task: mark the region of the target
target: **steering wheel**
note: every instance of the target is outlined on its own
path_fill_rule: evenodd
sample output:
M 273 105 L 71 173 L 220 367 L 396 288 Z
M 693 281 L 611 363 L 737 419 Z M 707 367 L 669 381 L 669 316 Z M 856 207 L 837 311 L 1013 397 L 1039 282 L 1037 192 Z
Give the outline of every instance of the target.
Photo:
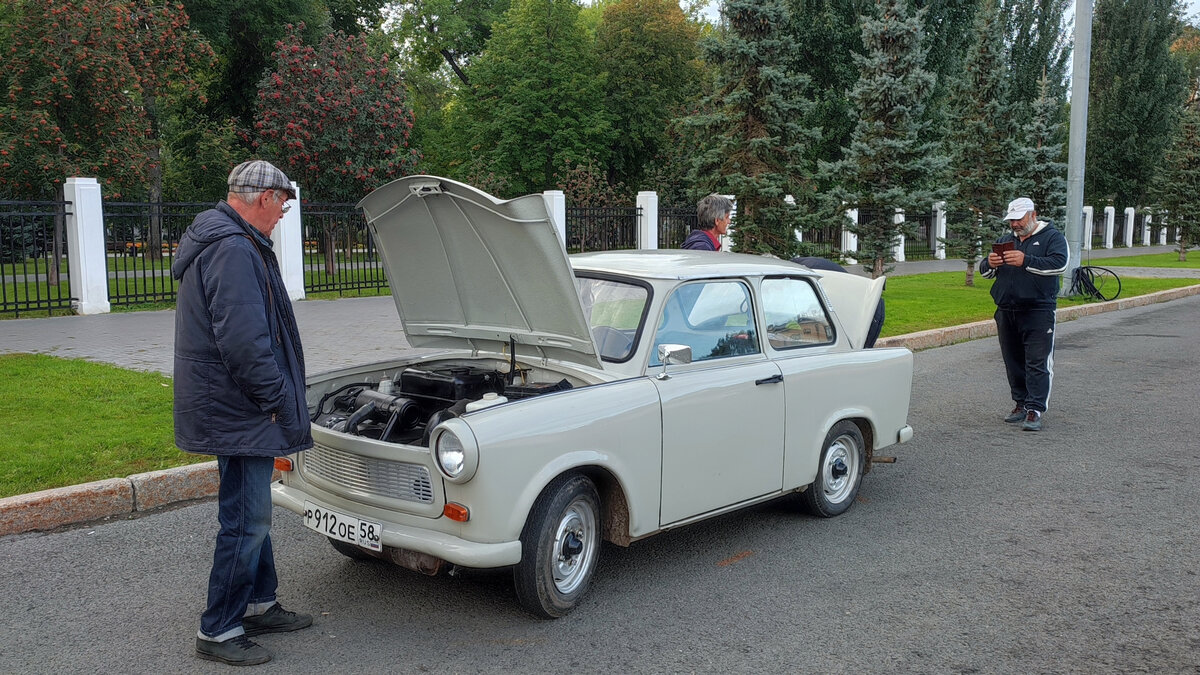
M 633 347 L 633 341 L 631 337 L 623 332 L 609 326 L 599 325 L 592 328 L 592 333 L 601 356 L 616 360 L 626 358 Z

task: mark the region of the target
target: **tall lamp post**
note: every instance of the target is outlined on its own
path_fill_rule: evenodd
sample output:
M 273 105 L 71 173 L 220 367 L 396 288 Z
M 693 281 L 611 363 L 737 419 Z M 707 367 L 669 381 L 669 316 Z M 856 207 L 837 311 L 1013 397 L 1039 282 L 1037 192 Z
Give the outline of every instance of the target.
M 1085 166 L 1090 68 L 1090 52 L 1092 13 L 1092 0 L 1075 0 L 1075 36 L 1072 63 L 1071 110 L 1069 133 L 1069 148 L 1066 205 L 1066 234 L 1070 255 L 1069 263 L 1064 271 L 1060 292 L 1060 297 L 1069 294 L 1074 271 L 1079 267 L 1082 237 L 1083 184 Z

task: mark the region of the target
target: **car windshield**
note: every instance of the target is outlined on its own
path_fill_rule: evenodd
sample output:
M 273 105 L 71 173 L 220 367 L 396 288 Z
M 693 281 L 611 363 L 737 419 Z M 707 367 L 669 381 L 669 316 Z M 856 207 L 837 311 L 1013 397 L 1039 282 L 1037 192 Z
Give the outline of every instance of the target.
M 584 277 L 576 277 L 575 282 L 578 295 L 602 360 L 616 362 L 628 360 L 635 350 L 648 299 L 648 289 L 640 285 L 616 280 Z

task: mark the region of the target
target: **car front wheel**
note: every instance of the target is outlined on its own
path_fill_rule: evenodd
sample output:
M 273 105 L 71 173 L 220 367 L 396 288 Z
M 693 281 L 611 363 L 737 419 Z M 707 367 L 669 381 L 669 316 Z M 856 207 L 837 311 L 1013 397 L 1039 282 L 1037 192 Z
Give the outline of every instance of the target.
M 558 618 L 570 612 L 584 595 L 599 558 L 601 524 L 598 492 L 591 480 L 577 473 L 557 478 L 546 488 L 535 503 L 521 535 L 522 559 L 514 568 L 514 581 L 518 599 L 528 612 L 543 618 Z
M 801 494 L 801 500 L 807 510 L 814 515 L 827 518 L 842 514 L 852 506 L 860 487 L 865 462 L 863 437 L 859 429 L 854 423 L 844 420 L 833 426 L 827 435 L 822 452 L 816 478 L 811 486 Z

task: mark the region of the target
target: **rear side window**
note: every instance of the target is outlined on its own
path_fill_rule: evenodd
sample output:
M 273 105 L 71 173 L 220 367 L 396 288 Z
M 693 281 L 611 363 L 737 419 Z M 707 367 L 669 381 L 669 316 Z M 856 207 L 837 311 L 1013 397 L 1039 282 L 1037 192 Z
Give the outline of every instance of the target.
M 797 278 L 769 278 L 762 281 L 762 297 L 768 342 L 776 351 L 800 347 L 833 343 L 836 338 L 833 327 L 828 315 L 810 281 Z

